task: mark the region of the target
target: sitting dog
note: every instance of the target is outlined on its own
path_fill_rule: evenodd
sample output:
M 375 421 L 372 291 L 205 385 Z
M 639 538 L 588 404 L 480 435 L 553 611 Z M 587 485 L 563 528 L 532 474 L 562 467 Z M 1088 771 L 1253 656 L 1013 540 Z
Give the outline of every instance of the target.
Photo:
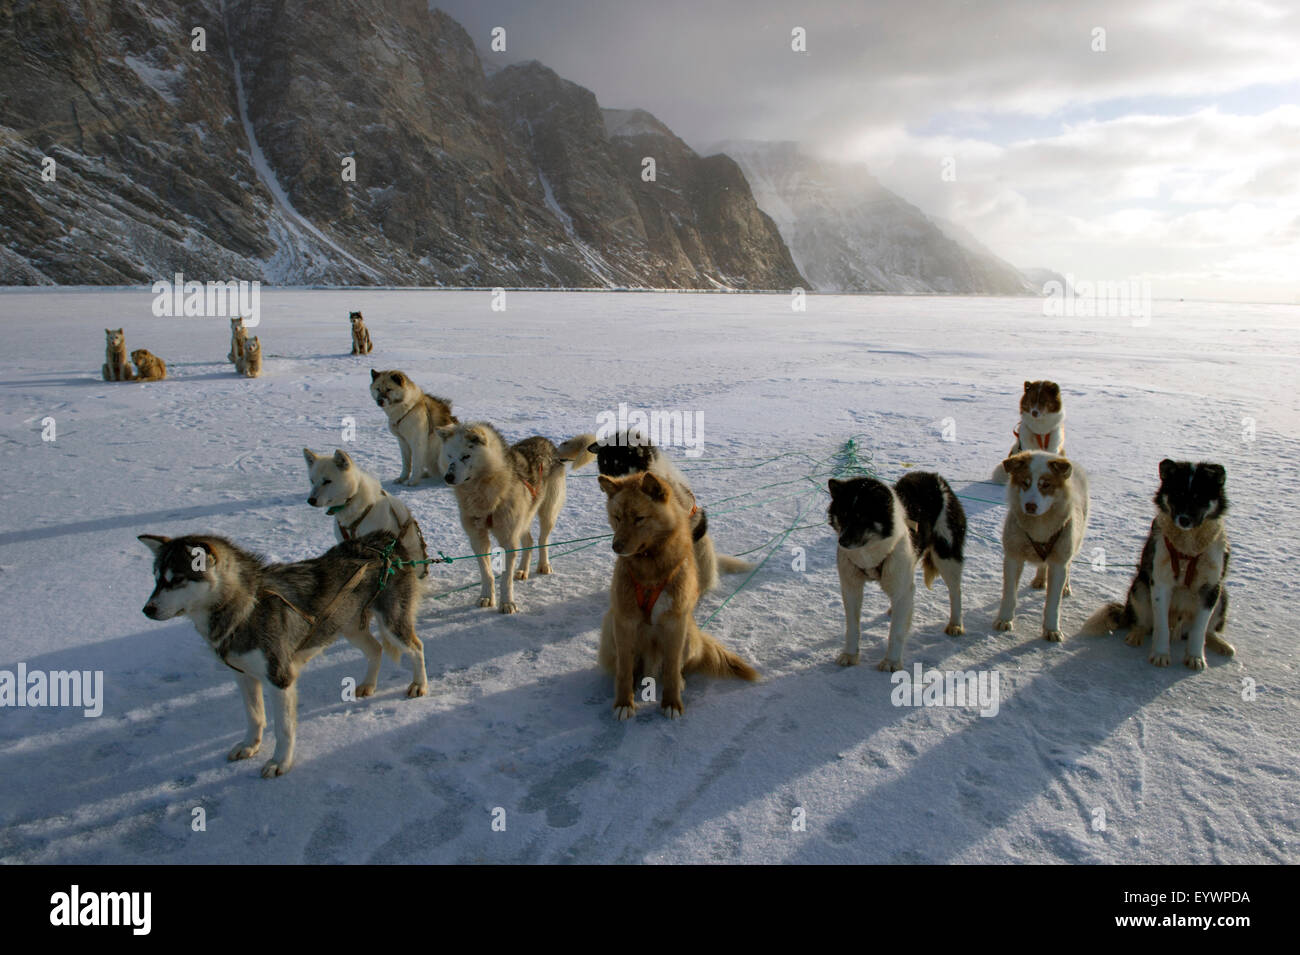
M 270 693 L 275 714 L 276 748 L 261 772 L 267 778 L 288 773 L 295 759 L 297 676 L 306 663 L 337 638 L 340 632 L 366 655 L 369 670 L 356 695 L 373 694 L 384 648 L 396 659 L 404 652 L 411 656 L 413 677 L 406 696 L 425 696 L 427 687 L 422 644 L 414 629 L 418 586 L 411 568 L 399 568 L 384 583 L 384 568 L 379 556 L 394 539 L 386 532 L 340 543 L 320 557 L 288 564 L 271 564 L 218 536 L 190 535 L 174 539 L 151 534 L 138 537 L 153 552 L 156 585 L 142 612 L 155 621 L 187 614 L 219 659 L 236 671 L 244 701 L 248 725 L 246 737 L 229 752 L 228 760 L 246 759 L 258 753 L 265 725 L 262 686 Z M 369 635 L 368 616 L 373 609 L 383 644 Z
M 362 313 L 354 310 L 349 316 L 351 324 L 352 340 L 352 355 L 360 355 L 369 354 L 373 348 L 368 330 L 364 323 Z
M 1024 381 L 1024 390 L 1020 402 L 1021 419 L 1019 425 L 1013 432 L 1016 440 L 1008 454 L 1009 457 L 1023 452 L 1042 451 L 1064 457 L 1064 413 L 1059 385 L 1055 381 Z M 995 483 L 1007 483 L 1007 473 L 1000 463 L 994 470 L 992 478 Z
M 837 566 L 846 620 L 845 649 L 836 660 L 841 667 L 859 664 L 860 620 L 865 582 L 877 581 L 890 600 L 890 621 L 888 650 L 876 668 L 893 672 L 902 669 L 904 647 L 912 625 L 916 564 L 922 562 L 927 589 L 941 575 L 949 591 L 950 617 L 944 633 L 955 636 L 963 634 L 961 588 L 966 521 L 964 510 L 948 483 L 937 474 L 916 471 L 901 478 L 894 487 L 870 477 L 828 481 L 831 500 L 828 510 L 828 522 L 838 535 Z
M 260 339 L 257 335 L 242 343 L 242 350 L 236 363 L 236 369 L 238 373 L 246 377 L 253 378 L 259 377 L 262 371 L 262 355 L 260 347 Z
M 142 381 L 164 380 L 167 374 L 165 362 L 145 349 L 138 349 L 131 352 L 131 358 L 136 367 L 136 379 Z
M 645 675 L 659 680 L 662 688 L 661 709 L 670 719 L 683 715 L 682 693 L 685 673 L 696 672 L 756 681 L 758 672 L 710 635 L 701 631 L 692 617 L 699 589 L 688 509 L 674 502 L 672 486 L 650 470 L 616 479 L 601 475 L 598 480 L 607 497 L 607 515 L 614 534 L 612 548 L 618 556 L 612 580 L 610 609 L 604 614 L 598 656 L 599 664 L 614 675 L 614 710 L 618 720 L 629 719 L 635 711 L 634 689 Z
M 1045 576 L 1046 598 L 1042 632 L 1045 641 L 1061 642 L 1060 615 L 1061 598 L 1069 594 L 1069 565 L 1081 547 L 1087 527 L 1089 508 L 1088 479 L 1083 469 L 1064 458 L 1039 451 L 1019 453 L 1004 460 L 1001 464 L 1008 474 L 1007 513 L 1003 529 L 1003 593 L 995 628 L 1000 631 L 1013 631 L 1019 579 L 1027 561 L 1040 567 L 1036 580 Z
M 425 560 L 428 555 L 420 527 L 404 503 L 384 490 L 377 479 L 357 466 L 346 452 L 337 449 L 332 456 L 318 455 L 304 447 L 303 453 L 309 469 L 309 477 L 312 487 L 308 502 L 312 507 L 325 507 L 327 514 L 334 516 L 337 536 L 340 541 L 350 540 L 378 531 L 387 531 L 397 538 L 400 555 L 407 560 Z M 423 579 L 428 576 L 428 564 L 421 564 L 416 569 L 417 578 Z
M 1228 504 L 1225 490 L 1226 470 L 1219 464 L 1182 462 L 1165 459 L 1159 465 L 1160 485 L 1154 499 L 1157 511 L 1141 554 L 1138 569 L 1124 603 L 1109 603 L 1092 616 L 1081 631 L 1085 635 L 1097 635 L 1128 627 L 1127 645 L 1141 646 L 1147 634 L 1154 633 L 1149 662 L 1161 668 L 1170 664 L 1170 643 L 1172 634 L 1187 641 L 1183 663 L 1196 671 L 1206 668 L 1205 645 L 1223 655 L 1232 656 L 1236 648 L 1222 637 L 1227 618 L 1228 594 L 1223 584 L 1227 574 L 1230 552 L 1225 523 Z
M 700 594 L 719 585 L 718 570 L 731 574 L 753 571 L 755 565 L 729 555 L 717 555 L 708 528 L 707 516 L 703 508 L 699 507 L 687 480 L 667 455 L 638 432 L 628 431 L 608 440 L 593 442 L 587 450 L 595 455 L 600 474 L 610 477 L 619 477 L 639 473 L 652 472 L 672 487 L 674 502 L 686 511 L 691 524 Z
M 459 422 L 452 414 L 450 401 L 428 395 L 403 372 L 395 370 L 377 371 L 372 369 L 370 391 L 376 403 L 388 416 L 390 432 L 397 438 L 402 458 L 402 471 L 397 481 L 412 486 L 418 485 L 424 476 L 436 477 L 443 470 L 439 461 L 442 440 L 439 429 Z
M 113 330 L 105 328 L 106 338 L 106 362 L 102 367 L 103 381 L 127 381 L 134 380 L 136 376 L 129 362 L 125 345 L 123 328 Z
M 237 364 L 240 357 L 243 353 L 244 344 L 246 340 L 247 334 L 244 317 L 230 318 L 231 332 L 231 345 L 227 360 Z
M 576 470 L 595 458 L 588 450 L 595 436 L 586 434 L 571 439 L 558 448 L 545 437 L 529 437 L 511 446 L 491 424 L 481 423 L 448 425 L 439 429 L 445 483 L 455 490 L 461 521 L 479 563 L 481 579 L 479 607 L 493 607 L 495 600 L 489 549 L 491 533 L 505 551 L 505 571 L 501 579 L 500 613 L 516 613 L 513 589 L 514 581 L 527 579 L 532 556 L 531 524 L 535 516 L 539 522 L 538 574 L 550 574 L 547 540 L 567 496 L 565 461 L 569 461 Z M 522 565 L 515 570 L 522 553 Z

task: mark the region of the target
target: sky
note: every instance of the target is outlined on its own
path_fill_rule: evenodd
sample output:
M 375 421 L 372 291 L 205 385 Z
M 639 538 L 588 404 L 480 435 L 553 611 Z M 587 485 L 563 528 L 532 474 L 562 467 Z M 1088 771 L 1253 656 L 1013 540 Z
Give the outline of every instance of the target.
M 698 150 L 725 139 L 794 140 L 812 155 L 866 165 L 878 179 L 930 214 L 954 220 L 1015 266 L 1043 266 L 1087 280 L 1148 279 L 1156 296 L 1300 303 L 1300 0 L 1125 0 L 1121 2 L 866 0 L 791 3 L 774 0 L 510 0 L 439 0 L 438 5 L 466 26 L 488 63 L 536 59 L 594 92 L 603 107 L 646 108 Z M 490 52 L 492 28 L 505 27 L 506 52 Z M 804 29 L 806 51 L 792 50 L 792 30 Z

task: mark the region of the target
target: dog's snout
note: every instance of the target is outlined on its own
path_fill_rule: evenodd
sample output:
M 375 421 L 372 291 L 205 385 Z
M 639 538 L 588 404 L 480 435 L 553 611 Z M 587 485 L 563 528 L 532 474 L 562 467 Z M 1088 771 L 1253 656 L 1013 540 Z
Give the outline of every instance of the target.
M 315 496 L 307 498 L 307 503 L 312 506 L 317 506 L 317 500 Z
M 450 485 L 454 485 L 454 474 L 452 471 L 448 471 L 444 476 L 444 480 L 446 484 Z
M 1179 515 L 1177 519 L 1178 525 L 1184 529 L 1189 529 L 1192 525 L 1191 519 L 1186 515 Z
M 1038 509 L 1038 505 L 1034 502 L 1024 502 L 1024 508 L 1027 513 L 1032 514 L 1036 513 Z
M 1039 410 L 1036 408 L 1031 411 L 1031 416 L 1035 418 L 1039 416 Z
M 157 619 L 157 606 L 151 602 L 145 605 L 142 609 L 142 612 L 148 617 L 152 619 Z

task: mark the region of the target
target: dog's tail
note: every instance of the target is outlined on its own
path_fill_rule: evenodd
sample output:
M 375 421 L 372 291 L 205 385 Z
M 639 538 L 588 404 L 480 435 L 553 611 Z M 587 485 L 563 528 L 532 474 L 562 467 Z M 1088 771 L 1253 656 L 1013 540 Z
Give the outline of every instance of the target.
M 927 549 L 923 555 L 922 559 L 923 575 L 925 585 L 927 589 L 933 589 L 933 582 L 939 575 L 939 571 L 937 566 L 934 561 L 932 552 Z
M 734 574 L 746 573 L 754 570 L 756 564 L 746 561 L 734 556 L 722 554 L 717 554 L 716 558 L 718 569 L 725 573 Z
M 1133 622 L 1130 618 L 1126 603 L 1120 602 L 1111 602 L 1106 604 L 1094 613 L 1084 624 L 1077 634 L 1081 636 L 1100 636 L 1107 635 L 1123 627 L 1128 626 Z
M 749 681 L 759 680 L 759 673 L 741 658 L 728 650 L 715 638 L 700 630 L 703 653 L 689 670 L 713 676 L 738 678 Z
M 588 449 L 597 442 L 595 434 L 581 434 L 562 443 L 558 449 L 560 460 L 571 462 L 573 471 L 597 459 L 596 455 Z

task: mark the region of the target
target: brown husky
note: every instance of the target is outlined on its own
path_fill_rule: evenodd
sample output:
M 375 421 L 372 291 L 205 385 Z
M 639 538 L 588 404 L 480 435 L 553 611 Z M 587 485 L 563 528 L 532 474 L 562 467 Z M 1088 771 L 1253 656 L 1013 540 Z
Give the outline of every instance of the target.
M 143 381 L 164 380 L 167 375 L 165 362 L 160 358 L 154 355 L 146 349 L 138 349 L 131 352 L 131 359 L 135 364 L 137 372 L 136 379 Z
M 598 480 L 607 497 L 608 520 L 614 532 L 613 549 L 618 556 L 611 586 L 611 605 L 603 619 L 598 658 L 601 666 L 615 674 L 614 711 L 619 720 L 630 718 L 635 712 L 634 685 L 640 676 L 658 677 L 662 683 L 662 710 L 671 719 L 683 714 L 682 688 L 686 671 L 751 680 L 759 679 L 756 670 L 698 627 L 693 618 L 699 587 L 689 516 L 673 502 L 670 486 L 651 471 L 616 479 L 601 475 Z
M 350 319 L 353 343 L 351 354 L 356 355 L 369 354 L 373 349 L 369 333 L 364 323 L 362 313 L 358 311 L 350 312 Z
M 125 381 L 134 380 L 136 376 L 129 362 L 125 345 L 123 329 L 119 328 L 115 330 L 105 329 L 106 337 L 106 362 L 102 367 L 103 380 L 108 381 Z

